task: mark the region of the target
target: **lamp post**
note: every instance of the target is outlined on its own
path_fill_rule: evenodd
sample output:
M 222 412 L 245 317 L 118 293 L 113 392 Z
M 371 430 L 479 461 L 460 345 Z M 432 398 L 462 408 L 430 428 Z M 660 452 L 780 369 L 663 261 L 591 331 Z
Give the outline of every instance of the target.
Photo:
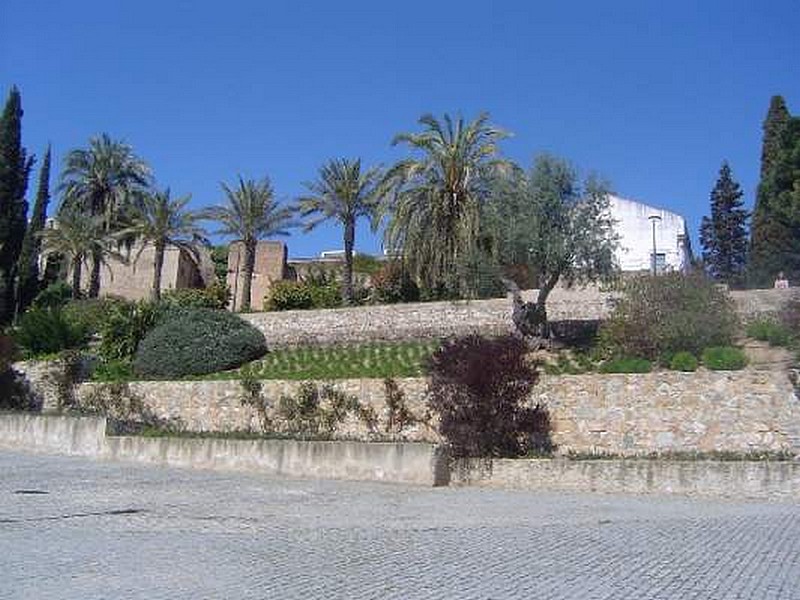
M 655 276 L 657 275 L 657 256 L 656 233 L 656 224 L 662 220 L 661 215 L 652 215 L 648 217 L 652 224 L 652 261 L 651 259 L 652 267 L 652 275 Z

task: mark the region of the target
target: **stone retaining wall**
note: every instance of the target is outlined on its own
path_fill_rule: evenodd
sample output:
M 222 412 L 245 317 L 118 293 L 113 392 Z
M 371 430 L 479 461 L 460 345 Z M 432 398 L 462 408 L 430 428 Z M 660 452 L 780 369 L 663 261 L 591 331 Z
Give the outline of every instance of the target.
M 335 309 L 256 313 L 241 315 L 265 334 L 268 344 L 272 348 L 303 345 L 329 345 L 379 341 L 392 341 L 439 338 L 477 333 L 491 336 L 511 332 L 511 299 L 502 298 L 485 300 L 382 305 Z M 592 287 L 571 289 L 555 289 L 548 300 L 548 312 L 552 321 L 597 321 L 606 318 L 610 313 L 615 295 Z M 744 321 L 776 313 L 792 298 L 798 298 L 798 288 L 783 290 L 759 290 L 730 292 L 735 306 Z M 529 289 L 522 294 L 528 300 L 534 299 L 538 291 Z
M 502 298 L 486 300 L 397 304 L 321 310 L 305 310 L 243 314 L 244 318 L 263 332 L 270 348 L 303 345 L 330 345 L 366 342 L 429 339 L 472 334 L 499 335 L 510 333 L 512 329 L 511 314 L 511 299 Z M 571 291 L 555 289 L 550 297 L 548 309 L 551 318 L 557 320 L 597 321 L 607 316 L 610 309 L 610 296 L 593 288 Z M 527 291 L 523 294 L 528 300 L 535 297 L 536 291 Z
M 542 403 L 548 407 L 553 428 L 553 440 L 561 453 L 573 452 L 633 456 L 667 452 L 707 452 L 800 451 L 800 403 L 786 374 L 748 369 L 737 372 L 713 372 L 700 369 L 697 373 L 661 372 L 646 374 L 601 374 L 543 376 L 532 397 L 532 403 Z M 159 419 L 179 421 L 186 429 L 198 431 L 258 430 L 258 415 L 253 408 L 242 403 L 243 390 L 237 381 L 208 381 L 204 382 L 142 382 L 130 384 L 130 389 Z M 396 380 L 405 395 L 407 405 L 420 421 L 400 432 L 400 439 L 438 442 L 434 424 L 426 414 L 425 401 L 426 379 L 411 378 Z M 386 435 L 388 411 L 383 380 L 337 380 L 335 386 L 357 397 L 362 404 L 373 408 L 378 418 L 377 434 Z M 273 409 L 281 395 L 296 393 L 299 382 L 265 380 L 262 393 Z M 361 420 L 351 416 L 335 434 L 345 438 L 375 439 Z M 85 384 L 78 387 L 76 398 L 85 400 L 88 394 L 103 394 L 104 384 Z
M 244 391 L 239 381 L 203 381 L 187 382 L 150 381 L 128 383 L 126 393 L 141 401 L 153 417 L 189 431 L 259 431 L 261 427 L 259 414 L 253 406 L 244 401 Z M 336 437 L 343 439 L 382 439 L 391 438 L 412 441 L 438 441 L 438 437 L 426 413 L 425 400 L 426 380 L 418 378 L 396 379 L 399 388 L 404 392 L 406 407 L 416 416 L 416 422 L 399 431 L 388 431 L 388 411 L 384 381 L 379 379 L 352 379 L 333 382 L 336 388 L 356 397 L 362 405 L 372 407 L 378 420 L 376 429 L 372 434 L 363 420 L 352 414 L 336 429 Z M 266 402 L 268 417 L 277 420 L 276 407 L 283 395 L 296 396 L 301 381 L 262 380 L 261 398 Z M 111 400 L 112 390 L 119 389 L 118 385 L 89 383 L 76 386 L 75 400 L 82 405 L 98 405 L 93 396 L 107 402 Z

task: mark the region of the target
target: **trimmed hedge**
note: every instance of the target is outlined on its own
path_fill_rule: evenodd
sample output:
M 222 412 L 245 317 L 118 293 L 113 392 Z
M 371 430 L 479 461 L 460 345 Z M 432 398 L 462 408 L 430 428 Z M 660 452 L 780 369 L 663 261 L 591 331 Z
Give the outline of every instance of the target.
M 134 362 L 134 372 L 139 376 L 164 379 L 207 374 L 236 368 L 264 355 L 267 350 L 265 338 L 257 329 L 232 313 L 208 309 L 186 309 L 171 314 L 147 334 L 139 345 Z

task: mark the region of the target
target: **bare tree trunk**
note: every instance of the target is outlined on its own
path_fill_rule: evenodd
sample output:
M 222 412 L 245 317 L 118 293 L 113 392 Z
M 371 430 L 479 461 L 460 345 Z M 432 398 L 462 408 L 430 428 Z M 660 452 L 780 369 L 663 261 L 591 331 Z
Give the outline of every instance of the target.
M 154 244 L 154 266 L 153 285 L 151 295 L 153 301 L 158 302 L 161 298 L 161 290 L 162 274 L 165 250 L 165 244 L 160 241 Z
M 552 275 L 541 287 L 535 302 L 525 302 L 516 283 L 509 279 L 503 277 L 502 281 L 506 287 L 512 294 L 512 301 L 513 305 L 512 318 L 516 334 L 523 338 L 533 350 L 548 347 L 550 343 L 551 332 L 547 316 L 546 301 L 559 279 L 559 275 Z
M 248 312 L 251 308 L 251 294 L 252 280 L 255 262 L 256 244 L 256 240 L 246 240 L 243 242 L 245 257 L 243 271 L 242 293 L 240 307 L 240 312 Z
M 89 286 L 88 293 L 88 298 L 96 298 L 99 296 L 100 288 L 100 271 L 102 264 L 102 258 L 99 252 L 93 251 Z
M 353 303 L 353 255 L 355 232 L 355 220 L 345 222 L 344 233 L 344 242 L 345 260 L 343 278 L 342 300 L 345 305 L 349 305 Z
M 74 259 L 72 278 L 72 295 L 73 299 L 80 299 L 80 287 L 82 272 L 82 267 L 83 257 L 79 256 Z

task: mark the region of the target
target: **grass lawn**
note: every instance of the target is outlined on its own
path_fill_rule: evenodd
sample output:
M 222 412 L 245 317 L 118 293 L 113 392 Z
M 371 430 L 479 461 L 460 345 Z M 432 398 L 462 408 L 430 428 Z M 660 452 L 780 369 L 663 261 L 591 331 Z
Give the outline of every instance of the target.
M 274 350 L 263 358 L 248 364 L 237 370 L 207 375 L 200 379 L 239 379 L 243 371 L 247 371 L 257 378 L 265 379 L 310 380 L 361 378 L 412 377 L 424 375 L 423 363 L 440 344 L 434 341 L 423 342 L 377 343 L 327 347 L 307 347 Z

